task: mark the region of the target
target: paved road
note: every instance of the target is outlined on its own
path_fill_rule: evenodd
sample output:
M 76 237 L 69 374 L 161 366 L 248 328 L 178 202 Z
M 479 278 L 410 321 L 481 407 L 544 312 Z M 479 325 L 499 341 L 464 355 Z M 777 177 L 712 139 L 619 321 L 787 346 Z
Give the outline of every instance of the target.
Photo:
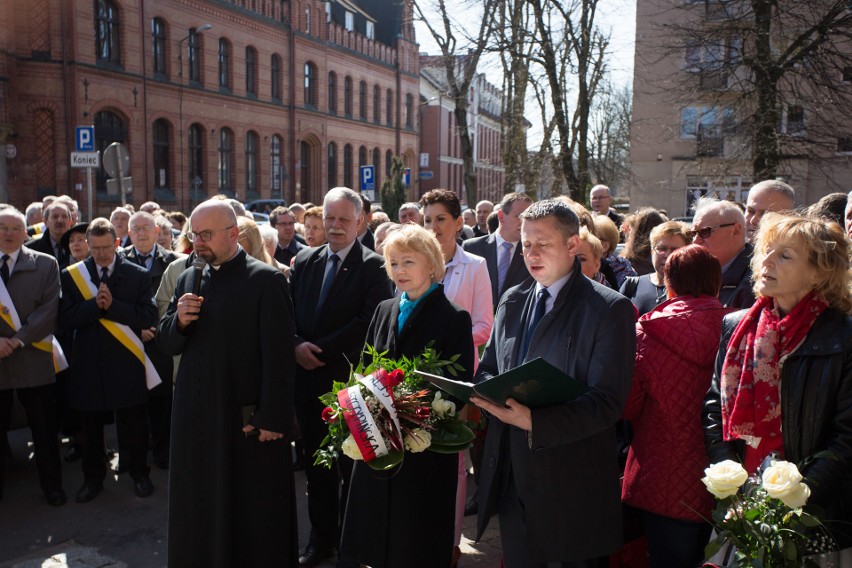
M 44 501 L 39 487 L 29 444 L 29 430 L 16 430 L 9 435 L 14 458 L 8 460 L 3 500 L 0 504 L 0 568 L 61 568 L 65 567 L 160 568 L 166 566 L 167 472 L 153 467 L 150 475 L 156 491 L 149 499 L 135 497 L 129 476 L 109 477 L 105 483 L 105 490 L 93 501 L 86 504 L 74 504 L 73 497 L 82 480 L 81 462 L 63 463 L 64 488 L 70 499 L 68 504 L 59 508 L 50 507 Z M 500 564 L 499 536 L 495 517 L 481 543 L 473 543 L 475 517 L 466 517 L 463 535 L 461 568 L 498 568 Z M 304 487 L 304 473 L 296 472 L 300 543 L 303 547 L 308 537 L 307 509 Z M 107 432 L 108 445 L 115 448 L 115 432 L 111 428 Z M 333 567 L 334 563 L 328 562 L 323 567 Z

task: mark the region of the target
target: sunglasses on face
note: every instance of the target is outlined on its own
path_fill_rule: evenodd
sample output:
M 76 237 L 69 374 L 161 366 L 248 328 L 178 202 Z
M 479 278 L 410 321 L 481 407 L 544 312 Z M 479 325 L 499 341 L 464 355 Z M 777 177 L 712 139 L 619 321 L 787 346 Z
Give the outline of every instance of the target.
M 708 239 L 712 234 L 715 230 L 726 227 L 732 226 L 736 224 L 735 222 L 731 222 L 714 226 L 703 227 L 699 229 L 694 229 L 686 232 L 690 239 L 694 239 L 696 236 L 700 236 L 703 239 Z

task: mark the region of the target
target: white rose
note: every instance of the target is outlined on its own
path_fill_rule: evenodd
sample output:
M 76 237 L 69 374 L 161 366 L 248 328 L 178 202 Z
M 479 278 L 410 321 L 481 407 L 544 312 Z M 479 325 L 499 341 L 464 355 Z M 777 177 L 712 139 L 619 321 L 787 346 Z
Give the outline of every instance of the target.
M 791 508 L 799 508 L 805 504 L 810 495 L 810 488 L 802 482 L 803 477 L 794 464 L 784 461 L 775 461 L 762 473 L 762 485 L 770 497 L 779 499 Z
M 364 460 L 353 436 L 350 434 L 344 441 L 341 446 L 341 448 L 344 454 L 351 459 L 356 460 Z
M 435 414 L 440 417 L 447 416 L 453 416 L 456 412 L 456 406 L 454 402 L 443 399 L 441 393 L 437 392 L 432 403 L 432 408 Z
M 412 430 L 411 434 L 405 436 L 405 448 L 414 453 L 418 453 L 427 449 L 431 444 L 431 433 L 425 430 L 418 428 Z
M 712 494 L 719 499 L 723 499 L 736 494 L 739 489 L 748 480 L 748 475 L 742 465 L 732 460 L 727 460 L 714 464 L 705 469 L 705 477 L 701 480 Z

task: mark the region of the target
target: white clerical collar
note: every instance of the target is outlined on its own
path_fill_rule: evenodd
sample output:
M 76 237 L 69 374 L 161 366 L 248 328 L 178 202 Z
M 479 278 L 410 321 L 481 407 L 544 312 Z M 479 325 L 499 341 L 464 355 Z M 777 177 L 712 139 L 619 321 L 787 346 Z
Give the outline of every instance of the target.
M 214 270 L 218 271 L 221 267 L 223 265 L 229 262 L 235 258 L 239 253 L 242 249 L 242 248 L 238 243 L 237 247 L 236 252 L 227 260 L 217 265 L 213 264 L 209 266 Z

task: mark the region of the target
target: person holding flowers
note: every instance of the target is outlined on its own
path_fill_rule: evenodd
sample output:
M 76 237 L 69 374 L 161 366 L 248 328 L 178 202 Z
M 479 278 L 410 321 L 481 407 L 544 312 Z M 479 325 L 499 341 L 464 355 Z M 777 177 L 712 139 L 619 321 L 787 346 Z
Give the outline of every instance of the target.
M 797 217 L 766 216 L 761 222 L 752 263 L 754 290 L 759 300 L 750 308 L 724 317 L 721 342 L 712 384 L 705 398 L 703 416 L 705 442 L 711 465 L 728 460 L 741 462 L 750 476 L 770 454 L 797 465 L 810 492 L 807 503 L 827 524 L 840 548 L 852 544 L 852 383 L 852 300 L 850 296 L 850 243 L 837 224 Z
M 356 461 L 352 474 L 341 539 L 341 556 L 375 568 L 441 568 L 451 566 L 458 459 L 457 455 L 424 451 L 429 445 L 428 432 L 406 432 L 406 458 L 401 464 L 385 472 L 377 472 L 361 461 Z M 365 343 L 389 358 L 418 357 L 430 346 L 445 360 L 457 356 L 456 362 L 465 370 L 453 379 L 470 382 L 473 374 L 473 342 L 470 314 L 448 300 L 440 283 L 444 273 L 444 260 L 440 245 L 433 234 L 417 225 L 409 224 L 389 234 L 383 249 L 386 271 L 402 295 L 379 303 L 368 329 Z

